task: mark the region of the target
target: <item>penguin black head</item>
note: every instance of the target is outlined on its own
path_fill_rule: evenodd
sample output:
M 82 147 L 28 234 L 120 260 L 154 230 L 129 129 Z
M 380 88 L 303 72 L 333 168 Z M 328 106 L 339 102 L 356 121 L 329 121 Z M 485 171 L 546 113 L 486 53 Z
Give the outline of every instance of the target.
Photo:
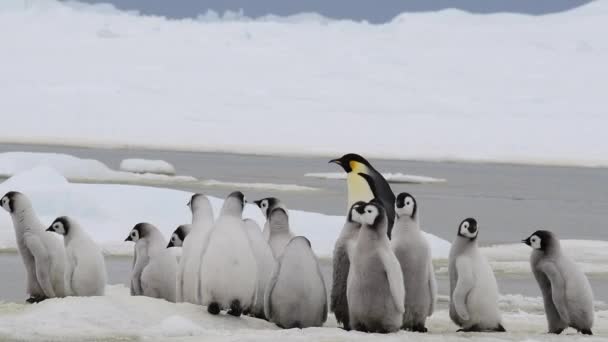
M 10 213 L 14 213 L 20 205 L 30 205 L 28 199 L 22 193 L 14 191 L 10 191 L 5 194 L 0 201 L 0 203 L 5 210 Z
M 545 230 L 539 230 L 534 232 L 531 236 L 524 240 L 521 241 L 536 250 L 547 251 L 551 249 L 557 245 L 557 240 L 555 236 L 552 232 Z
M 134 226 L 134 227 L 130 232 L 128 237 L 124 240 L 127 241 L 131 241 L 136 242 L 141 239 L 146 237 L 149 231 L 149 223 L 139 223 Z
M 470 240 L 474 240 L 477 238 L 478 234 L 478 226 L 477 221 L 473 218 L 467 218 L 460 223 L 458 231 L 458 236 L 459 236 L 470 239 Z
M 188 201 L 187 205 L 191 210 L 193 213 L 198 208 L 200 204 L 200 200 L 201 200 L 205 197 L 203 194 L 199 193 L 196 193 L 192 195 L 190 200 Z
M 271 210 L 269 214 L 268 219 L 271 224 L 277 223 L 282 224 L 288 224 L 289 220 L 289 217 L 285 208 L 281 207 L 276 207 Z
M 182 247 L 184 241 L 190 230 L 190 225 L 181 225 L 176 228 L 176 229 L 171 236 L 170 241 L 168 244 L 167 248 L 176 247 Z
M 311 245 L 310 240 L 303 236 L 297 236 L 293 238 L 292 238 L 289 243 L 296 243 L 300 241 L 301 241 L 307 244 L 307 245 L 310 249 Z
M 375 230 L 379 228 L 384 220 L 386 219 L 386 215 L 385 210 L 382 205 L 377 202 L 373 200 L 365 204 L 360 206 L 356 208 L 357 213 L 359 213 L 360 217 L 361 223 L 367 225 L 371 228 Z
M 371 165 L 366 159 L 359 155 L 354 153 L 350 153 L 342 156 L 341 158 L 330 160 L 329 163 L 334 163 L 339 165 L 343 168 L 345 172 L 349 173 L 354 170 L 358 172 L 361 168 L 360 165 L 364 165 L 365 167 L 373 169 Z
M 55 219 L 55 220 L 46 231 L 53 232 L 54 232 L 61 235 L 68 235 L 71 227 L 69 219 L 65 216 L 62 216 Z
M 403 217 L 401 216 L 409 217 L 413 219 L 417 217 L 417 203 L 415 198 L 408 193 L 404 192 L 398 195 L 396 199 L 395 208 L 396 206 L 395 212 L 396 210 L 397 217 Z
M 269 198 L 264 198 L 253 202 L 260 208 L 262 212 L 265 217 L 268 217 L 268 215 L 280 202 L 281 201 L 277 198 L 273 197 L 267 197 Z
M 360 216 L 356 209 L 362 206 L 365 206 L 366 203 L 363 201 L 357 201 L 352 205 L 347 217 L 347 221 L 350 222 L 354 222 L 361 223 Z

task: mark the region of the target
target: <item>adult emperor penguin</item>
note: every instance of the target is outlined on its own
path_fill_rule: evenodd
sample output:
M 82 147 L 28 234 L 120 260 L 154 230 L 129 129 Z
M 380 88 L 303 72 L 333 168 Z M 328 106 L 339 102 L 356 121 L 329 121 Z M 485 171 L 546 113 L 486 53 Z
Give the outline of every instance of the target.
M 56 218 L 47 231 L 56 233 L 64 237 L 64 241 L 67 259 L 65 274 L 65 283 L 66 291 L 69 295 L 76 296 L 104 296 L 107 276 L 104 257 L 100 248 L 75 220 L 65 216 Z
M 327 295 L 326 288 L 317 258 L 311 248 L 309 240 L 301 236 L 293 238 L 286 247 L 273 272 L 272 278 L 265 292 L 265 313 L 269 320 L 284 329 L 314 327 L 321 327 L 327 318 Z
M 396 220 L 393 229 L 393 237 L 391 241 L 392 248 L 401 266 L 406 294 L 405 299 L 405 312 L 403 318 L 403 329 L 419 332 L 427 332 L 425 325 L 426 319 L 433 313 L 436 301 L 437 286 L 432 263 L 431 252 L 429 245 L 419 226 L 419 216 L 418 205 L 414 197 L 407 193 L 401 193 L 397 196 L 395 208 Z
M 182 247 L 185 240 L 192 228 L 192 224 L 184 224 L 179 226 L 178 226 L 172 234 L 168 246 L 167 244 L 167 248 L 176 247 Z M 177 270 L 181 272 L 181 269 Z
M 177 298 L 178 302 L 186 302 L 194 304 L 201 304 L 200 293 L 201 267 L 201 261 L 204 251 L 203 249 L 214 221 L 214 214 L 209 200 L 204 194 L 196 193 L 191 198 L 187 205 L 190 209 L 192 214 L 192 228 L 183 242 L 182 249 L 182 256 L 179 263 L 177 282 Z
M 343 325 L 344 330 L 350 330 L 349 317 L 349 313 L 347 297 L 347 282 L 350 266 L 350 262 L 348 250 L 352 248 L 357 238 L 361 225 L 358 212 L 355 210 L 360 206 L 367 203 L 360 201 L 353 204 L 347 216 L 345 223 L 338 239 L 335 244 L 333 254 L 333 280 L 330 299 L 330 309 L 334 314 L 338 323 Z
M 289 218 L 287 211 L 284 207 L 276 207 L 271 210 L 268 217 L 269 232 L 268 243 L 274 255 L 275 259 L 279 259 L 285 247 L 294 236 L 290 229 Z
M 357 212 L 360 214 L 361 226 L 350 260 L 351 262 L 347 285 L 347 295 L 350 324 L 351 328 L 359 331 L 385 333 L 398 331 L 402 324 L 404 309 L 405 291 L 402 272 L 398 261 L 392 250 L 386 233 L 388 220 L 384 208 L 377 202 L 373 200 L 364 205 L 357 208 Z
M 478 229 L 477 221 L 472 218 L 467 218 L 460 223 L 456 239 L 452 244 L 449 255 L 448 271 L 450 279 L 450 307 L 449 311 L 450 317 L 455 324 L 462 328 L 458 331 L 470 332 L 474 331 L 499 332 L 505 332 L 501 322 L 502 318 L 498 308 L 498 299 L 499 295 L 496 281 L 493 271 L 485 258 L 481 253 L 477 245 Z
M 395 202 L 395 196 L 390 186 L 384 177 L 364 158 L 357 154 L 349 153 L 340 158 L 331 160 L 330 163 L 335 163 L 341 166 L 347 174 L 348 203 L 347 208 L 351 208 L 354 203 L 358 201 L 369 201 L 375 197 L 379 200 L 386 211 L 388 222 L 387 234 L 390 240 L 395 216 L 394 208 Z
M 287 214 L 288 213 L 287 209 L 281 202 L 278 198 L 272 197 L 267 197 L 269 198 L 264 198 L 253 202 L 259 207 L 263 214 L 266 219 L 265 224 L 263 228 L 263 235 L 267 242 L 270 236 L 269 221 L 269 214 L 274 208 L 279 207 L 283 208 Z
M 259 225 L 253 219 L 244 219 L 245 230 L 248 236 L 251 247 L 256 259 L 257 267 L 257 285 L 255 301 L 253 306 L 250 311 L 253 316 L 259 318 L 266 319 L 264 312 L 264 294 L 273 272 L 275 265 L 275 259 L 271 249 L 263 235 Z
M 202 305 L 207 306 L 207 311 L 212 314 L 219 314 L 220 310 L 228 309 L 228 314 L 239 317 L 244 310 L 249 310 L 253 304 L 257 282 L 257 268 L 256 259 L 252 251 L 248 237 L 245 231 L 242 215 L 245 202 L 244 195 L 237 191 L 232 193 L 227 197 L 221 210 L 220 215 L 209 236 L 203 257 L 201 271 L 204 275 L 201 279 L 201 287 Z
M 64 272 L 66 260 L 65 249 L 59 238 L 55 234 L 45 231 L 45 227 L 40 221 L 36 215 L 29 199 L 22 193 L 12 191 L 5 194 L 0 201 L 2 206 L 11 216 L 15 232 L 18 249 L 27 271 L 27 292 L 31 297 L 27 299 L 28 303 L 39 302 L 47 298 L 60 297 L 65 296 Z
M 532 247 L 531 262 L 532 271 L 541 289 L 543 297 L 545 310 L 548 323 L 549 333 L 559 334 L 569 326 L 586 335 L 592 335 L 592 328 L 594 320 L 593 295 L 588 279 L 579 267 L 567 256 L 562 252 L 560 242 L 552 232 L 544 230 L 538 230 L 522 242 Z
M 135 242 L 135 248 L 134 259 L 131 277 L 131 295 L 141 295 L 156 298 L 162 298 L 171 302 L 176 302 L 176 293 L 177 261 L 175 257 L 166 247 L 167 243 L 158 228 L 148 223 L 139 223 L 130 231 L 129 236 L 124 240 Z

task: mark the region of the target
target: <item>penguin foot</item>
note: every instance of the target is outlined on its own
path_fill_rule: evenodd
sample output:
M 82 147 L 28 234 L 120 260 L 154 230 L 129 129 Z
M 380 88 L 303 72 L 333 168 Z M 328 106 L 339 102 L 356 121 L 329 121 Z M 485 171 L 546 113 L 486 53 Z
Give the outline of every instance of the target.
M 422 324 L 417 324 L 419 325 L 414 325 L 411 329 L 407 329 L 414 332 L 423 333 L 427 333 L 428 331 L 428 329 Z
M 458 332 L 480 332 L 483 330 L 481 329 L 480 329 L 479 325 L 476 324 L 468 328 L 463 328 L 456 331 Z
M 558 335 L 562 333 L 564 330 L 564 328 L 560 328 L 556 329 L 548 332 L 551 334 L 555 334 Z
M 592 331 L 590 330 L 592 329 L 584 329 L 580 330 L 581 333 L 585 335 L 593 335 Z
M 228 314 L 236 317 L 240 317 L 243 311 L 239 300 L 233 300 L 230 306 L 230 310 L 227 312 Z
M 48 298 L 45 296 L 32 296 L 26 300 L 26 304 L 27 303 L 31 304 L 38 303 L 43 301 Z
M 496 332 L 506 332 L 506 329 L 501 325 L 503 324 L 499 324 L 499 325 L 491 331 Z
M 214 302 L 209 304 L 207 309 L 208 313 L 209 313 L 213 315 L 218 315 L 220 312 L 220 308 L 218 303 L 216 302 Z
M 366 326 L 360 323 L 358 323 L 353 326 L 354 330 L 364 332 L 369 332 L 369 330 L 365 327 Z

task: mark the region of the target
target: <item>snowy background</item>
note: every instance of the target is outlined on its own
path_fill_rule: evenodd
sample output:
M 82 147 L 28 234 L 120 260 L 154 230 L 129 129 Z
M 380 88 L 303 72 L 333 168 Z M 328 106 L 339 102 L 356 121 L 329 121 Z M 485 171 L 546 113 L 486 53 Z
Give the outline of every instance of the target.
M 93 6 L 44 0 L 5 0 L 0 3 L 0 39 L 4 47 L 0 59 L 0 106 L 5 124 L 0 127 L 0 141 L 89 146 L 111 146 L 275 154 L 337 155 L 354 150 L 369 157 L 491 161 L 598 166 L 608 166 L 608 140 L 605 135 L 608 79 L 607 1 L 596 1 L 570 11 L 542 16 L 511 14 L 477 15 L 451 9 L 432 13 L 404 13 L 384 25 L 332 20 L 315 15 L 250 19 L 237 15 L 208 15 L 195 20 L 169 20 L 159 17 L 145 17 L 118 11 L 108 6 Z

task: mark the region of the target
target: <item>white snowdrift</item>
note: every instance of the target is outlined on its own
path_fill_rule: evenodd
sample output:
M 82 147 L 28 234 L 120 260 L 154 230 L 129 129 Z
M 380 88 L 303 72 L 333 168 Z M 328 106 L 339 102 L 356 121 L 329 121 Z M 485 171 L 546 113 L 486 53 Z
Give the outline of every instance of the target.
M 288 192 L 309 191 L 315 191 L 320 189 L 294 184 L 252 183 L 229 182 L 213 180 L 200 180 L 190 176 L 173 176 L 175 170 L 172 165 L 164 161 L 157 161 L 134 159 L 124 160 L 121 164 L 122 171 L 113 170 L 98 160 L 78 158 L 69 154 L 47 153 L 15 152 L 0 153 L 0 177 L 9 177 L 23 171 L 26 171 L 38 166 L 45 166 L 53 168 L 70 181 L 98 183 L 120 183 L 150 185 L 166 185 L 187 183 L 192 186 L 235 188 Z
M 192 193 L 167 189 L 129 185 L 107 184 L 76 184 L 70 183 L 56 171 L 48 167 L 38 167 L 14 176 L 0 184 L 0 196 L 9 191 L 21 191 L 30 197 L 37 213 L 44 223 L 50 224 L 55 217 L 68 214 L 78 220 L 81 224 L 105 250 L 107 254 L 131 255 L 133 248 L 132 244 L 123 241 L 131 228 L 138 222 L 149 222 L 156 225 L 167 238 L 178 225 L 189 222 L 191 217 L 186 205 Z M 291 227 L 296 234 L 306 236 L 311 242 L 314 250 L 321 257 L 331 257 L 333 245 L 344 223 L 344 217 L 292 210 L 290 214 Z M 10 216 L 5 212 L 0 212 L 0 249 L 14 249 L 16 245 Z M 429 234 L 428 238 L 433 250 L 433 255 L 438 258 L 446 258 L 450 244 L 446 241 Z M 249 203 L 245 209 L 244 216 L 254 219 L 263 227 L 264 219 L 258 207 Z M 219 213 L 223 200 L 211 197 L 210 199 L 216 214 Z M 236 189 L 227 190 L 226 194 Z
M 176 171 L 173 165 L 163 160 L 154 160 L 140 159 L 134 158 L 132 159 L 125 159 L 121 161 L 120 168 L 123 171 L 142 174 L 142 173 L 146 173 L 168 175 L 175 175 Z
M 387 180 L 388 183 L 403 184 L 420 184 L 437 183 L 441 183 L 446 182 L 446 179 L 429 177 L 427 176 L 413 175 L 398 173 L 382 173 L 383 177 Z M 316 178 L 325 179 L 346 180 L 346 173 L 338 173 L 328 172 L 326 173 L 306 173 L 304 177 L 311 177 Z
M 199 306 L 188 304 L 175 304 L 156 299 L 130 296 L 128 289 L 121 285 L 107 287 L 107 295 L 102 297 L 50 299 L 36 305 L 0 304 L 0 339 L 37 341 L 134 340 L 164 341 L 168 340 L 193 341 L 315 341 L 457 341 L 570 341 L 574 340 L 589 341 L 605 341 L 607 331 L 608 308 L 603 304 L 596 305 L 597 315 L 594 337 L 581 337 L 569 329 L 561 336 L 546 335 L 546 321 L 543 314 L 541 299 L 518 296 L 501 297 L 500 306 L 504 313 L 504 326 L 511 332 L 504 334 L 465 334 L 455 333 L 457 328 L 450 321 L 446 309 L 439 309 L 426 323 L 431 333 L 423 334 L 402 332 L 384 335 L 349 332 L 337 328 L 332 314 L 323 328 L 280 330 L 269 322 L 247 317 L 236 318 L 224 315 L 211 316 Z
M 239 189 L 267 190 L 276 191 L 317 191 L 321 189 L 313 187 L 305 186 L 294 184 L 285 184 L 263 183 L 251 183 L 233 182 L 229 182 L 214 180 L 204 180 L 199 183 L 205 186 L 222 187 L 226 188 Z
M 590 274 L 608 274 L 608 241 L 572 240 L 561 240 L 561 245 L 564 252 L 575 260 L 585 273 Z M 531 273 L 529 261 L 531 250 L 530 246 L 523 244 L 512 244 L 496 245 L 482 248 L 482 252 L 489 260 L 495 272 L 512 273 Z
M 83 159 L 68 154 L 50 153 L 15 152 L 0 153 L 0 176 L 7 177 L 26 171 L 38 166 L 44 166 L 51 167 L 69 180 L 77 181 L 100 182 L 155 183 L 162 184 L 174 182 L 195 182 L 196 178 L 188 176 L 173 176 L 149 173 L 137 174 L 129 172 L 119 171 L 113 170 L 100 161 L 92 159 Z
M 1 112 L 0 141 L 89 146 L 111 146 L 236 152 L 241 153 L 338 156 L 349 151 L 372 157 L 437 160 L 455 160 L 608 166 L 608 141 L 605 137 L 608 79 L 607 1 L 596 1 L 567 12 L 543 16 L 506 14 L 478 15 L 453 10 L 402 14 L 386 25 L 304 18 L 218 21 L 170 20 L 51 0 L 3 0 L 0 5 L 0 38 L 3 50 L 0 66 Z

